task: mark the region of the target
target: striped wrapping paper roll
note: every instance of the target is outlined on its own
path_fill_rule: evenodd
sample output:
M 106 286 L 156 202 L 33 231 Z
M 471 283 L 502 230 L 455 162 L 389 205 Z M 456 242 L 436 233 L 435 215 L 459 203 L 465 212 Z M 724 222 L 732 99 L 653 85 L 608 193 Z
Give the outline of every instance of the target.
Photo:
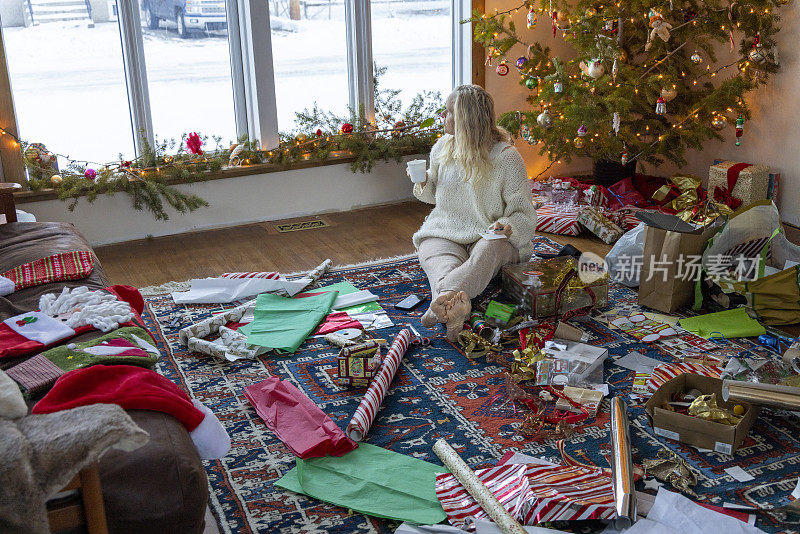
M 245 279 L 249 278 L 266 279 L 280 279 L 280 273 L 276 272 L 232 272 L 230 273 L 224 273 L 219 277 L 230 279 Z
M 526 489 L 524 481 L 520 482 L 514 471 L 505 466 L 483 471 L 498 471 L 502 479 L 500 485 L 491 490 L 483 482 L 467 465 L 453 448 L 443 439 L 438 439 L 433 447 L 433 451 L 452 473 L 444 476 L 457 478 L 458 485 L 452 485 L 447 493 L 454 493 L 463 492 L 460 498 L 473 512 L 484 511 L 497 525 L 504 534 L 526 534 L 525 530 L 509 512 L 500 501 L 493 491 L 499 492 L 501 498 L 510 503 L 510 498 L 517 497 L 517 501 L 524 502 Z M 440 479 L 443 475 L 438 475 L 436 485 L 436 493 L 444 509 L 445 503 L 440 492 Z M 468 503 L 467 498 L 475 499 L 472 503 Z M 506 483 L 518 486 L 509 488 Z M 454 524 L 452 520 L 448 512 L 448 519 Z
M 384 358 L 384 362 L 379 372 L 373 379 L 361 402 L 347 426 L 346 432 L 349 438 L 357 442 L 361 442 L 368 432 L 386 394 L 412 338 L 412 334 L 409 329 L 404 329 L 398 333 Z
M 710 365 L 706 365 L 690 363 L 674 363 L 672 364 L 666 364 L 656 367 L 647 382 L 648 389 L 652 392 L 654 392 L 668 381 L 682 374 L 696 374 L 714 378 L 718 378 L 722 375 L 723 368 Z

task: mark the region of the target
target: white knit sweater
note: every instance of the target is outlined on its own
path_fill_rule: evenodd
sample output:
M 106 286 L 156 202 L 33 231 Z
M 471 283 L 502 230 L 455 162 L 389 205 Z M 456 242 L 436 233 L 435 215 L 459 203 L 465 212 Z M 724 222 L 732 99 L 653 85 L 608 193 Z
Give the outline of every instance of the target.
M 439 237 L 464 245 L 472 244 L 480 239 L 480 235 L 491 225 L 497 222 L 513 226 L 510 241 L 519 251 L 521 259 L 527 260 L 533 252 L 532 240 L 536 229 L 536 211 L 532 202 L 532 194 L 523 160 L 515 147 L 499 141 L 490 152 L 491 167 L 489 176 L 483 178 L 475 189 L 472 181 L 466 183 L 466 173 L 461 165 L 453 162 L 440 165 L 437 160 L 448 133 L 434 145 L 431 151 L 427 182 L 424 187 L 415 183 L 414 194 L 420 201 L 436 205 L 419 230 L 413 235 L 413 244 L 418 248 L 421 241 L 429 237 Z

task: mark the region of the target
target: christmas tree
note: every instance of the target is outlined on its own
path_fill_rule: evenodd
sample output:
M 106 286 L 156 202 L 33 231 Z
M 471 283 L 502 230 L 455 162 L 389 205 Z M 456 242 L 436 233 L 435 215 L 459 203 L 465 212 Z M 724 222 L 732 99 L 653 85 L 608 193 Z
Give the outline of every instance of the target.
M 667 160 L 684 166 L 686 149 L 700 149 L 704 142 L 735 133 L 737 145 L 750 111 L 744 96 L 766 82 L 779 69 L 775 37 L 778 31 L 779 8 L 790 0 L 702 1 L 662 0 L 572 1 L 530 0 L 503 12 L 489 14 L 474 13 L 475 40 L 487 48 L 486 62 L 501 76 L 518 74 L 532 108 L 503 114 L 498 123 L 531 144 L 541 143 L 540 153 L 552 160 L 569 162 L 574 155 L 621 163 L 642 162 L 658 165 Z M 553 25 L 552 39 L 564 39 L 575 52 L 565 58 L 554 57 L 547 42 L 530 42 L 535 24 Z

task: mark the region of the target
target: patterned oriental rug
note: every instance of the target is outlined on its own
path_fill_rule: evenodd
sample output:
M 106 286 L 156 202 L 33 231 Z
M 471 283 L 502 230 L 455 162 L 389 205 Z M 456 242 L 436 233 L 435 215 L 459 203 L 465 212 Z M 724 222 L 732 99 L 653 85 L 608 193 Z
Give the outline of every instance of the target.
M 294 355 L 285 357 L 266 356 L 254 361 L 221 362 L 208 356 L 188 352 L 178 342 L 179 329 L 222 310 L 218 307 L 174 305 L 169 295 L 146 296 L 145 320 L 165 356 L 157 370 L 214 410 L 232 437 L 232 449 L 224 459 L 206 463 L 211 492 L 210 505 L 223 533 L 286 532 L 345 533 L 392 532 L 397 524 L 347 511 L 273 486 L 273 482 L 295 465 L 294 457 L 264 424 L 242 394 L 245 387 L 273 375 L 292 382 L 309 396 L 344 430 L 364 391 L 339 388 L 334 381 L 336 351 L 324 341 L 309 340 Z M 426 305 L 410 313 L 397 310 L 391 305 L 412 293 L 427 294 L 427 280 L 415 257 L 333 270 L 320 281 L 322 285 L 345 280 L 377 294 L 397 327 L 379 331 L 390 340 L 405 322 L 428 335 L 436 334 L 429 348 L 410 347 L 367 439 L 369 443 L 441 465 L 431 446 L 439 438 L 446 438 L 472 468 L 491 467 L 506 451 L 517 450 L 561 463 L 554 442 L 537 443 L 517 433 L 523 417 L 504 399 L 503 368 L 486 364 L 484 357 L 470 362 L 458 348 L 445 340 L 442 326 L 436 332 L 423 329 L 418 321 Z M 631 434 L 635 461 L 655 456 L 663 449 L 679 453 L 698 473 L 697 492 L 702 502 L 719 505 L 727 502 L 769 509 L 786 504 L 800 477 L 800 438 L 798 417 L 787 412 L 764 410 L 734 458 L 713 452 L 700 452 L 695 448 L 655 436 L 641 405 L 633 404 L 628 397 L 634 373 L 614 364 L 613 360 L 635 350 L 662 361 L 673 361 L 665 341 L 646 345 L 592 316 L 572 321 L 591 335 L 590 343 L 609 348 L 609 358 L 605 364 L 605 379 L 614 394 L 624 396 L 631 406 Z M 565 451 L 580 461 L 607 467 L 610 401 L 606 397 L 596 418 L 581 426 L 579 433 L 566 442 Z M 800 517 L 760 512 L 757 525 L 768 532 L 800 532 Z M 613 284 L 608 301 L 617 308 L 639 310 L 635 291 Z M 749 350 L 763 354 L 765 350 L 746 340 L 735 340 L 722 347 L 733 356 Z M 740 484 L 723 470 L 738 464 L 755 477 L 755 481 Z M 545 237 L 536 237 L 537 251 L 550 252 L 560 247 Z

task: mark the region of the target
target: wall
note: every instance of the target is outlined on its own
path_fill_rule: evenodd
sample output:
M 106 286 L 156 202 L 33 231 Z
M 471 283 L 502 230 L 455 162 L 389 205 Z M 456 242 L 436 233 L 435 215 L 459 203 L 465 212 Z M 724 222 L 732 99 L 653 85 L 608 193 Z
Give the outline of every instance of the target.
M 182 190 L 195 193 L 207 200 L 211 206 L 183 215 L 169 210 L 169 221 L 157 221 L 148 213 L 134 210 L 127 195 L 122 193 L 109 197 L 99 196 L 92 205 L 83 198 L 73 212 L 67 211 L 65 202 L 52 200 L 19 204 L 17 208 L 34 214 L 39 221 L 61 221 L 73 223 L 93 246 L 130 240 L 240 224 L 288 218 L 323 212 L 342 211 L 365 206 L 399 201 L 411 198 L 411 184 L 405 173 L 405 165 L 392 162 L 377 164 L 370 174 L 352 173 L 348 164 L 343 164 L 216 180 L 178 186 Z
M 796 192 L 800 186 L 800 124 L 796 117 L 800 108 L 800 48 L 796 45 L 800 37 L 800 17 L 797 1 L 781 8 L 782 17 L 778 45 L 782 71 L 771 80 L 770 85 L 761 88 L 747 97 L 754 117 L 745 124 L 741 147 L 736 147 L 732 123 L 726 131 L 727 140 L 723 142 L 708 142 L 701 151 L 687 151 L 687 166 L 681 170 L 669 164 L 656 169 L 646 167 L 645 171 L 666 176 L 680 170 L 707 178 L 708 168 L 714 159 L 722 158 L 769 165 L 782 174 L 780 209 L 785 222 L 800 226 L 800 203 Z M 531 108 L 525 99 L 529 91 L 519 85 L 519 76 L 514 74 L 515 68 L 507 77 L 500 77 L 494 71 L 494 67 L 487 67 L 486 87 L 495 99 L 497 113 Z M 527 30 L 525 24 L 526 11 L 522 10 L 513 16 L 520 34 L 551 47 L 554 54 L 567 58 L 571 48 L 561 37 L 553 38 L 551 20 L 546 16 L 540 16 L 535 30 Z M 519 139 L 517 145 L 525 160 L 530 176 L 535 176 L 550 164 L 546 157 L 537 155 L 541 146 L 531 147 Z M 570 164 L 554 165 L 544 176 L 591 170 L 591 160 L 578 158 Z M 486 0 L 486 12 L 502 11 L 518 6 L 519 0 Z M 720 61 L 729 61 L 729 49 L 723 45 L 717 54 Z M 524 54 L 525 49 L 520 44 L 511 51 L 512 59 Z

